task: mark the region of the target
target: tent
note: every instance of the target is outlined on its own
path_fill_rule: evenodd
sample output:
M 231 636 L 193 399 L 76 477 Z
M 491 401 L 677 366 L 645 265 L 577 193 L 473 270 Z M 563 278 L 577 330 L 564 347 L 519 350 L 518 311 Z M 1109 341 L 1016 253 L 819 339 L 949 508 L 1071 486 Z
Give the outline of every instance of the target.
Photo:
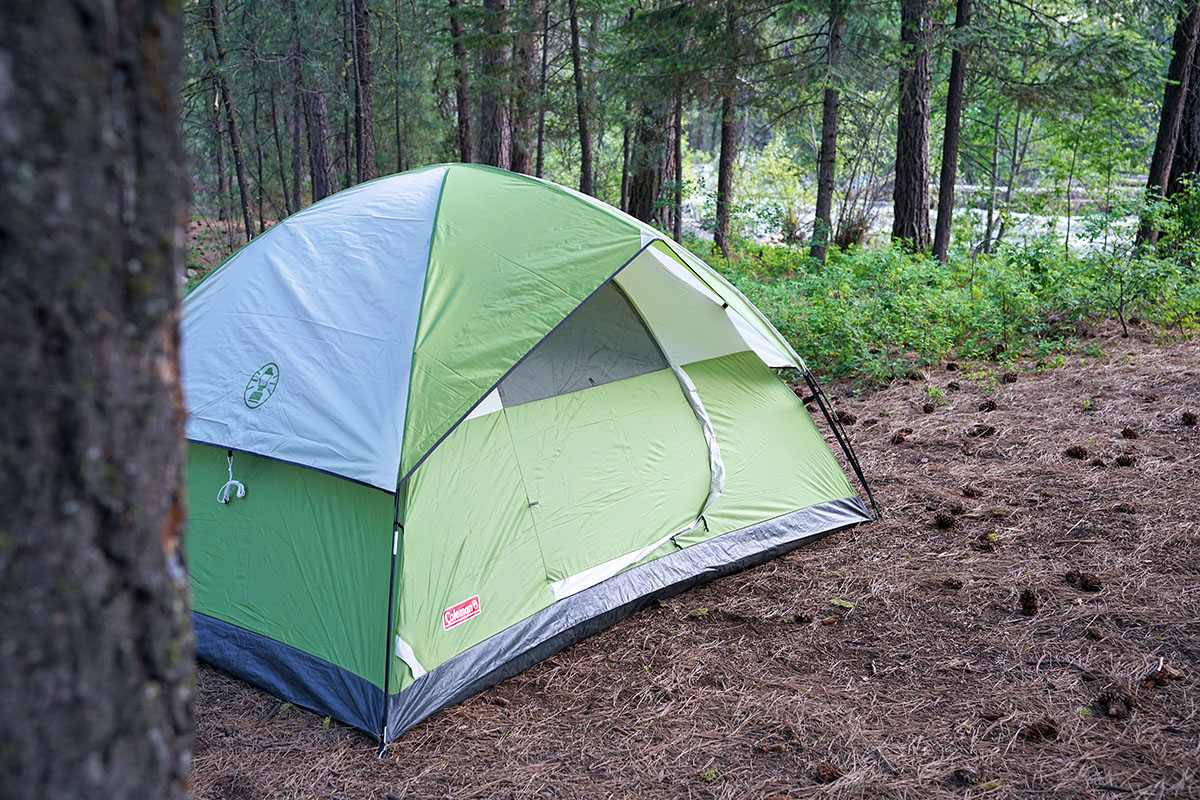
M 293 215 L 244 247 L 194 289 L 184 301 L 182 348 L 190 502 L 187 540 L 199 658 L 279 696 L 390 741 L 429 715 L 488 687 L 661 597 L 767 559 L 817 536 L 871 519 L 800 401 L 772 368 L 806 369 L 790 345 L 736 289 L 676 242 L 601 202 L 549 182 L 486 167 L 452 164 L 421 169 L 355 186 Z

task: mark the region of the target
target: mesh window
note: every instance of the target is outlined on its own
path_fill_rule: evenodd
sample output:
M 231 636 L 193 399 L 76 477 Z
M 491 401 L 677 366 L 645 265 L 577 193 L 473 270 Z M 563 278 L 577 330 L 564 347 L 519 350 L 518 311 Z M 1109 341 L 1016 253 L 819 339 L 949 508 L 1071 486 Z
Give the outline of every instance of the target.
M 510 407 L 668 368 L 668 364 L 649 332 L 622 292 L 610 282 L 603 286 L 533 350 L 523 362 L 498 385 L 504 406 Z

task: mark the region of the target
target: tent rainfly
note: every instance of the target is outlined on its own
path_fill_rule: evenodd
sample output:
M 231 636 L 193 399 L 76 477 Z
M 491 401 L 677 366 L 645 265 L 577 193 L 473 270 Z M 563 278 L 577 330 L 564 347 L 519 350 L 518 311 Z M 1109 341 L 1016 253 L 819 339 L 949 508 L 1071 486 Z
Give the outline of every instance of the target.
M 815 537 L 871 519 L 802 404 L 772 368 L 806 369 L 789 344 L 737 290 L 686 249 L 602 202 L 549 182 L 486 167 L 454 164 L 426 168 L 355 186 L 297 213 L 244 247 L 193 290 L 184 302 L 182 353 L 191 504 L 188 544 L 199 658 L 290 701 L 355 726 L 387 743 L 436 711 L 468 697 L 664 596 L 765 560 Z

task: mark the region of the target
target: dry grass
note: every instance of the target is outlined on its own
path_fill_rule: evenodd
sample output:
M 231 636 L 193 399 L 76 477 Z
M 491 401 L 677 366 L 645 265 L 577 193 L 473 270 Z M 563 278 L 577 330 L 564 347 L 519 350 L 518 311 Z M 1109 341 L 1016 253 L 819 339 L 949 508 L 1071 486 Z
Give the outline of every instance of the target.
M 1107 334 L 1098 341 L 1111 355 L 1042 372 L 1019 364 L 1016 383 L 1003 383 L 998 365 L 961 365 L 957 371 L 929 370 L 928 382 L 946 391 L 946 401 L 925 414 L 926 383 L 902 382 L 867 398 L 838 401 L 858 419 L 849 429 L 887 517 L 664 602 L 423 723 L 391 745 L 381 760 L 368 737 L 280 702 L 211 668 L 200 667 L 194 788 L 197 798 L 479 798 L 1094 797 L 1183 798 L 1200 794 L 1200 490 L 1200 429 L 1182 424 L 1183 411 L 1200 411 L 1200 350 L 1195 343 L 1156 344 Z M 1161 664 L 1183 671 L 1183 678 L 1149 690 L 1140 680 Z M 1108 717 L 1109 693 L 1126 692 L 1134 706 L 1127 719 Z M 1085 591 L 1064 578 L 1069 569 L 1095 575 L 1100 591 Z M 1037 598 L 1037 614 L 1023 615 L 1019 597 L 1027 590 Z M 1090 451 L 1085 461 L 1063 455 L 1075 444 Z M 1115 466 L 1121 454 L 1135 455 L 1134 466 Z M 948 528 L 934 524 L 937 514 L 954 517 Z M 997 409 L 977 410 L 989 398 Z

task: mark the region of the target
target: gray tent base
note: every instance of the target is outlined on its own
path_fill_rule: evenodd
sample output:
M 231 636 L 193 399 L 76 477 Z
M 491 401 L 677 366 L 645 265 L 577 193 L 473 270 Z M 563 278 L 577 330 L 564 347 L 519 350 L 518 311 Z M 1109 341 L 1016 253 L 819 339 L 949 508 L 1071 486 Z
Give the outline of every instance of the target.
M 385 745 L 438 711 L 462 701 L 522 671 L 562 649 L 604 629 L 661 599 L 699 585 L 743 570 L 835 532 L 871 520 L 870 513 L 858 497 L 822 503 L 710 539 L 633 568 L 556 603 L 449 660 L 388 699 L 387 724 L 382 738 Z

